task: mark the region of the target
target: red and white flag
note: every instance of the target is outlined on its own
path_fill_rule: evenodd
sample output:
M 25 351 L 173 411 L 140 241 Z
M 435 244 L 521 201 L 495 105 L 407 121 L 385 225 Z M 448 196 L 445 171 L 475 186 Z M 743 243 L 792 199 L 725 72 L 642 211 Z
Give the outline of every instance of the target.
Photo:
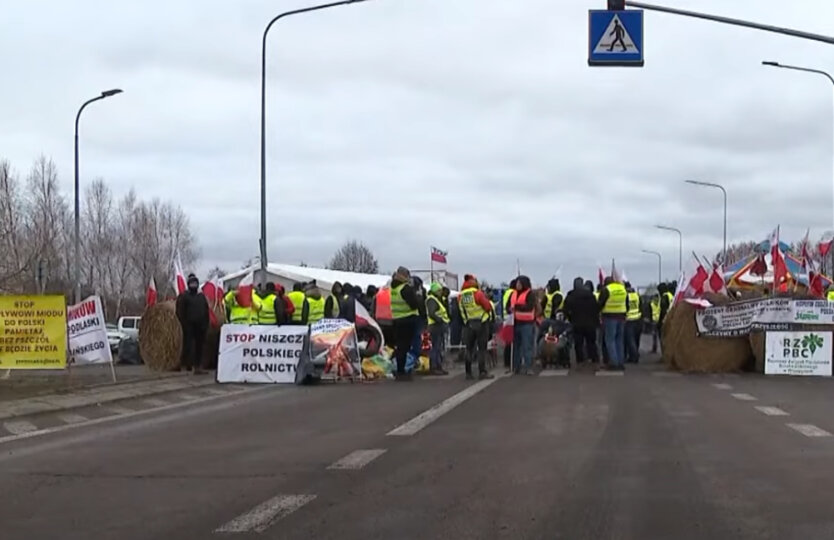
M 818 252 L 823 259 L 829 253 L 834 242 L 834 231 L 826 231 L 823 235 L 818 244 Z
M 696 267 L 693 276 L 689 281 L 683 294 L 686 299 L 703 295 L 707 283 L 710 276 L 697 256 L 694 255 L 696 263 Z
M 184 293 L 187 289 L 186 277 L 185 276 L 180 257 L 179 252 L 177 252 L 173 261 L 174 269 L 173 287 L 177 295 Z
M 376 321 L 362 304 L 357 300 L 355 300 L 355 323 L 358 325 L 365 325 L 373 327 L 377 331 L 381 341 L 379 349 L 380 351 L 384 349 L 385 343 L 383 333 L 381 328 Z
M 598 283 L 600 284 L 604 284 L 604 283 L 606 276 L 604 271 L 601 266 L 598 266 Z
M 447 258 L 448 252 L 444 251 L 432 246 L 431 249 L 431 261 L 443 264 L 447 264 Z
M 820 274 L 814 271 L 809 271 L 809 293 L 813 296 L 819 298 L 825 298 L 825 287 L 822 278 Z
M 720 294 L 727 295 L 727 290 L 723 275 L 723 265 L 722 265 L 714 261 L 712 271 L 708 283 L 709 290 L 715 293 Z
M 150 307 L 156 304 L 158 296 L 155 281 L 153 276 L 151 276 L 146 294 L 146 308 Z
M 813 259 L 810 252 L 809 247 L 809 237 L 810 229 L 806 229 L 806 234 L 801 244 L 800 251 L 800 255 L 802 266 L 803 272 L 807 274 L 809 270 L 813 268 Z
M 677 282 L 677 286 L 676 290 L 674 294 L 672 305 L 676 304 L 684 298 L 684 294 L 687 288 L 686 281 L 686 271 L 681 271 Z
M 780 247 L 779 234 L 780 228 L 778 225 L 771 235 L 770 239 L 771 249 L 771 259 L 773 270 L 773 289 L 779 289 L 782 283 L 787 279 L 788 271 L 786 263 Z
M 252 296 L 254 288 L 254 272 L 249 272 L 240 282 L 237 288 L 236 299 L 239 306 L 248 308 L 252 306 Z

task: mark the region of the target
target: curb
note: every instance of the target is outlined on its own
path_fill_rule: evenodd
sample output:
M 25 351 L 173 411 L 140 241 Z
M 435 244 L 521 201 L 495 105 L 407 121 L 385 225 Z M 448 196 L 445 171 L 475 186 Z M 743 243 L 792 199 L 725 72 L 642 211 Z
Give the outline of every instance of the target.
M 148 396 L 185 389 L 202 387 L 215 384 L 214 379 L 209 377 L 200 379 L 180 377 L 167 378 L 141 381 L 137 382 L 86 387 L 68 394 L 54 394 L 16 400 L 0 404 L 0 421 L 18 417 L 73 409 L 128 399 Z

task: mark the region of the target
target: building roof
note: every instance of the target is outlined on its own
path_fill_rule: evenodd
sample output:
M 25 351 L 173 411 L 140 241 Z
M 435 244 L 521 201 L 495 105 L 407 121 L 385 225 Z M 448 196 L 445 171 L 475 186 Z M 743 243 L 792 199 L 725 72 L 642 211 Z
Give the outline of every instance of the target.
M 368 274 L 340 271 L 311 267 L 305 267 L 276 263 L 268 263 L 267 268 L 268 273 L 296 282 L 309 282 L 315 280 L 318 287 L 327 290 L 331 288 L 334 282 L 346 283 L 366 289 L 370 284 L 380 288 L 388 284 L 392 280 L 390 276 L 378 274 Z M 221 280 L 224 284 L 224 289 L 227 282 L 237 280 L 250 273 L 259 270 L 259 265 L 254 265 L 222 277 Z

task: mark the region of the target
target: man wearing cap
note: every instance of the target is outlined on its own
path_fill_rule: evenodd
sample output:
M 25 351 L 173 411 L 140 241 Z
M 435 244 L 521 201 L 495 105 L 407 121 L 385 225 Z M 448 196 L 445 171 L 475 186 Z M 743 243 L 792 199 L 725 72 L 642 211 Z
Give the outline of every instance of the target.
M 183 335 L 181 365 L 188 371 L 193 370 L 194 375 L 204 373 L 201 368 L 203 348 L 209 324 L 209 307 L 206 298 L 199 290 L 199 282 L 195 274 L 189 274 L 187 281 L 187 290 L 179 295 L 176 301 L 176 313 L 182 327 Z
M 466 348 L 465 361 L 466 379 L 473 379 L 472 368 L 473 357 L 477 357 L 480 379 L 490 379 L 495 377 L 487 372 L 486 365 L 487 346 L 489 338 L 488 326 L 493 310 L 492 304 L 481 289 L 475 276 L 467 274 L 464 278 L 463 288 L 458 298 L 461 316 L 465 324 L 463 336 L 463 340 Z
M 431 286 L 425 302 L 431 342 L 430 362 L 431 374 L 436 375 L 446 375 L 449 373 L 443 369 L 445 344 L 445 338 L 450 320 L 447 309 L 442 297 L 443 289 L 439 283 L 435 282 L 431 284 Z

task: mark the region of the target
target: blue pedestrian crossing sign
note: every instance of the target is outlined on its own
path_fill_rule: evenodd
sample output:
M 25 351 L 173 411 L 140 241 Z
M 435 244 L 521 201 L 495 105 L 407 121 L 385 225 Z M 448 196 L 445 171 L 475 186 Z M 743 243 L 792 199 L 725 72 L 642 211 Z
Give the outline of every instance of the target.
M 593 66 L 635 66 L 640 67 L 644 66 L 643 43 L 643 10 L 589 10 L 589 50 L 588 65 Z

